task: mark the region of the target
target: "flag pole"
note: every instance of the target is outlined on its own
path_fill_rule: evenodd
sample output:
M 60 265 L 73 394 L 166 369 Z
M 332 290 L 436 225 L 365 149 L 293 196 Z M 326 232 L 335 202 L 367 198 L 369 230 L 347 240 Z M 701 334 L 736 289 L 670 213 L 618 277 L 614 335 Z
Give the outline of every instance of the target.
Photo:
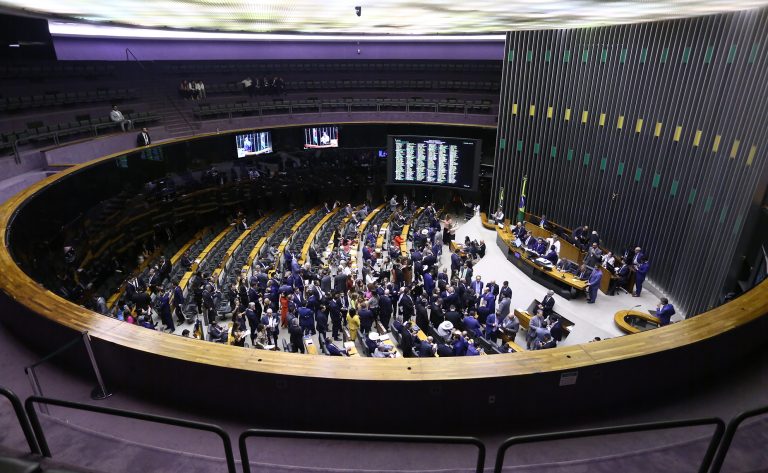
M 517 222 L 523 222 L 525 218 L 526 196 L 526 190 L 528 178 L 527 176 L 523 176 L 523 181 L 521 195 L 519 204 L 518 209 Z

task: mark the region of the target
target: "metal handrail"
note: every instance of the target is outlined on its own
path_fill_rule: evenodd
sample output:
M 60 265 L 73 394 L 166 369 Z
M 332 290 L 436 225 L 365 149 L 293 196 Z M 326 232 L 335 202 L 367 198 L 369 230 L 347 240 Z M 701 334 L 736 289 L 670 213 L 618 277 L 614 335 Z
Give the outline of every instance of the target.
M 710 468 L 710 473 L 719 473 L 729 452 L 731 444 L 740 425 L 746 419 L 760 415 L 768 414 L 768 406 L 743 412 L 731 420 L 728 424 Z
M 494 473 L 501 473 L 507 450 L 514 445 L 595 436 L 668 429 L 697 426 L 715 425 L 715 429 L 701 462 L 699 469 L 700 473 L 707 473 L 725 429 L 725 424 L 720 418 L 705 418 L 676 421 L 670 421 L 623 425 L 621 426 L 587 429 L 511 437 L 505 441 L 498 447 L 494 469 Z
M 0 387 L 0 395 L 6 397 L 11 404 L 31 452 L 40 456 L 41 452 L 29 419 L 19 399 L 14 392 L 4 387 Z
M 25 409 L 29 417 L 32 428 L 37 438 L 42 455 L 46 457 L 52 457 L 39 417 L 34 407 L 34 403 L 53 405 L 66 408 L 91 412 L 169 425 L 214 433 L 220 437 L 223 444 L 228 473 L 237 473 L 231 441 L 228 434 L 220 427 L 216 425 L 172 417 L 97 406 L 37 396 L 32 396 L 25 400 Z
M 444 436 L 414 435 L 355 433 L 311 431 L 296 431 L 265 429 L 248 429 L 239 436 L 239 444 L 243 473 L 251 473 L 248 457 L 246 440 L 251 437 L 267 437 L 309 439 L 318 439 L 344 441 L 344 440 L 359 441 L 388 442 L 397 442 L 472 445 L 478 447 L 478 454 L 476 462 L 476 473 L 482 473 L 484 468 L 486 449 L 485 445 L 478 439 L 474 437 Z

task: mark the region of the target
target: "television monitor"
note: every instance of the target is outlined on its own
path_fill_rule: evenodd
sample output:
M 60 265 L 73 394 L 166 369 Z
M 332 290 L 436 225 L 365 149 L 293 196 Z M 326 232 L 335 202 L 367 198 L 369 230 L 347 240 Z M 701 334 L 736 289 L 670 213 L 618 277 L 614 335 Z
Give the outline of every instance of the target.
M 337 126 L 321 126 L 319 127 L 310 127 L 304 129 L 304 149 L 334 148 L 339 146 L 339 131 Z
M 269 131 L 256 131 L 236 135 L 235 137 L 237 152 L 237 157 L 240 158 L 268 153 L 273 151 L 272 147 L 271 134 Z
M 480 160 L 481 140 L 476 139 L 426 136 L 390 135 L 388 139 L 388 185 L 421 185 L 452 188 L 467 190 L 477 190 Z

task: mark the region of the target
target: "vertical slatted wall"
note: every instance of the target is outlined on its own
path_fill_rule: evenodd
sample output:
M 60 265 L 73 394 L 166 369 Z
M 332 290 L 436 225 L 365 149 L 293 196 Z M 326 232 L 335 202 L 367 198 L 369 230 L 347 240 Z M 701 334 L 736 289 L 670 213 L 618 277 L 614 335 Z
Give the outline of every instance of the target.
M 674 297 L 675 301 L 692 315 L 716 304 L 736 249 L 750 206 L 763 200 L 768 145 L 768 10 L 764 9 L 680 20 L 584 29 L 512 32 L 507 34 L 491 206 L 495 208 L 503 186 L 505 215 L 516 215 L 523 175 L 529 176 L 527 210 L 569 227 L 586 224 L 599 231 L 606 246 L 615 250 L 638 244 L 648 251 L 651 267 L 648 278 Z

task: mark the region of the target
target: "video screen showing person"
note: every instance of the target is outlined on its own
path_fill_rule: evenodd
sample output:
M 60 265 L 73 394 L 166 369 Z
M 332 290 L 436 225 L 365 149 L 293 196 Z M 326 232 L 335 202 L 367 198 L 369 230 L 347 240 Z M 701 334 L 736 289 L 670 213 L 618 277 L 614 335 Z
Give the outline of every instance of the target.
M 263 131 L 261 132 L 253 132 L 241 134 L 235 136 L 237 151 L 237 157 L 240 158 L 268 153 L 272 152 L 271 132 L 267 131 Z
M 339 133 L 337 126 L 324 126 L 320 127 L 304 128 L 305 140 L 304 149 L 321 148 L 333 148 L 338 147 Z

